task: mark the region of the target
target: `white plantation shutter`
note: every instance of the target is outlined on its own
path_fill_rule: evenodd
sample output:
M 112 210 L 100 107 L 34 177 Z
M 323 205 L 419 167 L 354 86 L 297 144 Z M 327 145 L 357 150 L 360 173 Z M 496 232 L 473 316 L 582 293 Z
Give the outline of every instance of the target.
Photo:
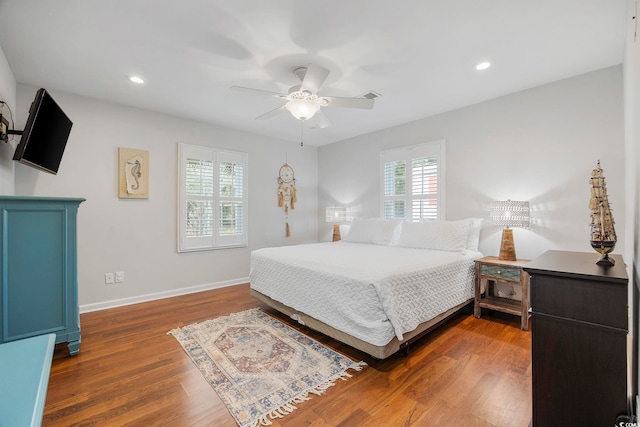
M 245 207 L 246 203 L 245 194 L 245 162 L 246 155 L 241 153 L 223 152 L 219 152 L 218 155 L 218 190 L 218 238 L 220 246 L 239 245 L 246 244 L 245 227 Z
M 404 218 L 406 210 L 406 184 L 407 180 L 406 173 L 406 160 L 393 160 L 383 163 L 384 173 L 383 184 L 384 198 L 383 217 L 388 219 L 397 218 Z
M 426 156 L 412 159 L 411 182 L 411 201 L 412 205 L 411 212 L 411 221 L 417 221 L 424 219 L 438 219 L 438 158 Z
M 391 219 L 395 218 L 416 221 L 427 219 L 439 219 L 444 218 L 444 141 L 436 141 L 428 143 L 381 152 L 382 182 L 382 204 L 381 213 L 384 218 Z
M 232 152 L 185 144 L 179 144 L 179 198 L 178 221 L 178 251 L 181 252 L 243 246 L 247 245 L 246 215 L 246 171 L 247 157 L 245 153 Z

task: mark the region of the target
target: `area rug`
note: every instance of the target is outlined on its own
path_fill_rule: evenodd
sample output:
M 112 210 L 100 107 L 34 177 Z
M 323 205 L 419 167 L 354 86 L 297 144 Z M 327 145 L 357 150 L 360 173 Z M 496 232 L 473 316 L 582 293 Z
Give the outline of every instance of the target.
M 258 308 L 172 330 L 168 333 L 175 337 L 217 393 L 239 425 L 244 426 L 272 425 L 271 419 L 281 418 L 296 409 L 296 404 L 310 399 L 309 394 L 320 395 L 338 379 L 346 380 L 350 375 L 347 370 L 352 369 L 358 371 L 367 365 L 363 362 L 356 362 L 332 350 L 263 312 Z

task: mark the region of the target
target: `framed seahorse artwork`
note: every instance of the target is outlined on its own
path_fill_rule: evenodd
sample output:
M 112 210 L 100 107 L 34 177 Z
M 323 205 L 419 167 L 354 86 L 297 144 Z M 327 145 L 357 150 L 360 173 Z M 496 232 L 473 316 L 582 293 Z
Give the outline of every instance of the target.
M 132 149 L 120 147 L 118 148 L 119 180 L 119 198 L 127 198 L 149 199 L 149 152 L 145 150 Z

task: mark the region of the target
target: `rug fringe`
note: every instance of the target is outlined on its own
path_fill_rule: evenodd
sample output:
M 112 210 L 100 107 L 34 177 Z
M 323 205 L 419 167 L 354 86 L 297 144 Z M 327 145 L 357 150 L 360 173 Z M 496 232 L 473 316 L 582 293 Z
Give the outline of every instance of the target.
M 273 424 L 271 420 L 283 418 L 297 409 L 297 406 L 295 405 L 312 399 L 307 395 L 310 393 L 317 395 L 322 395 L 326 390 L 335 385 L 335 381 L 339 379 L 344 380 L 353 376 L 345 371 L 321 383 L 306 391 L 304 394 L 290 400 L 279 407 L 264 415 L 247 426 L 248 427 L 270 426 Z M 355 362 L 355 365 L 346 369 L 353 369 L 356 371 L 361 371 L 365 366 L 369 366 L 363 361 Z
M 293 412 L 298 407 L 292 404 L 295 403 L 300 403 L 311 399 L 307 397 L 297 397 L 299 398 L 292 399 L 292 401 L 284 404 L 270 412 L 261 417 L 249 426 L 250 427 L 269 426 L 273 424 L 270 420 L 276 419 L 280 419 Z

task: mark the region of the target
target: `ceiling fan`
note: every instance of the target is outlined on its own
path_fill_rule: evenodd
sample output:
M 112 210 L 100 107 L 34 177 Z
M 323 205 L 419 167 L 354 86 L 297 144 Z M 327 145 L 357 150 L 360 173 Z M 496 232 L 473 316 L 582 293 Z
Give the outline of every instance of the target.
M 233 86 L 229 89 L 280 98 L 287 101 L 284 105 L 259 116 L 255 119 L 262 120 L 267 119 L 286 111 L 290 113 L 297 119 L 308 123 L 313 127 L 324 128 L 330 126 L 331 122 L 321 111 L 321 107 L 334 107 L 372 109 L 374 104 L 374 99 L 367 98 L 318 96 L 318 91 L 329 75 L 329 70 L 311 63 L 306 67 L 299 67 L 294 70 L 294 74 L 302 83 L 291 87 L 286 94 L 238 86 Z

